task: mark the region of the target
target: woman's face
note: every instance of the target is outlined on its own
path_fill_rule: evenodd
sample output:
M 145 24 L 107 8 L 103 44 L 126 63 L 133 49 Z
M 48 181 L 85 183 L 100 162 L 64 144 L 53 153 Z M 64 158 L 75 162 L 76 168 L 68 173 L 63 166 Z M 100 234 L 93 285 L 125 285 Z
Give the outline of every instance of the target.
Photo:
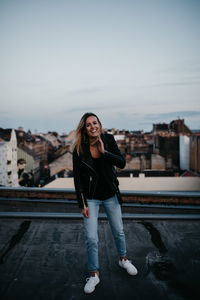
M 99 136 L 101 132 L 101 128 L 100 124 L 95 116 L 91 116 L 86 119 L 86 121 L 85 126 L 87 134 L 89 138 L 95 138 Z

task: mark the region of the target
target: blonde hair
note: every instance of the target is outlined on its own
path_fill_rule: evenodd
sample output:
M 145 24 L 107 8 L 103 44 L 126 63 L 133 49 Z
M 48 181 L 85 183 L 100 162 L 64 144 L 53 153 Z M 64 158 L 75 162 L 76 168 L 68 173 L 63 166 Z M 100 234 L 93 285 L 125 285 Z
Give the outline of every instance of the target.
M 86 126 L 85 128 L 87 118 L 91 116 L 92 116 L 96 117 L 98 122 L 99 122 L 101 130 L 102 130 L 102 125 L 99 119 L 95 114 L 91 112 L 86 112 L 82 117 L 77 127 L 75 134 L 75 139 L 73 145 L 74 150 L 76 148 L 78 155 L 82 150 L 82 144 L 85 143 L 89 142 L 88 136 L 86 130 Z

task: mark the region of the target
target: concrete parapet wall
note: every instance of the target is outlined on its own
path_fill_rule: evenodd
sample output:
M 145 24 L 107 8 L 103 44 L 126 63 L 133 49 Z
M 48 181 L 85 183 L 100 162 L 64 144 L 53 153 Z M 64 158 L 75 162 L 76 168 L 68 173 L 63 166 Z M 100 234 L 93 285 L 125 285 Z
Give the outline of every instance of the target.
M 146 177 L 142 174 L 140 174 L 140 177 L 120 177 L 118 178 L 120 185 L 120 190 L 141 191 L 200 191 L 200 177 Z M 59 178 L 44 187 L 51 188 L 74 188 L 74 183 L 73 178 Z
M 168 191 L 170 192 L 158 191 L 129 191 L 121 190 L 121 194 L 122 196 L 123 202 L 136 203 L 151 203 L 174 204 L 179 204 L 200 205 L 200 192 L 174 192 Z M 6 198 L 11 200 L 17 198 L 23 199 L 24 197 L 28 202 L 34 199 L 41 199 L 41 201 L 45 201 L 45 199 L 62 199 L 75 200 L 76 198 L 75 189 L 67 189 L 33 188 L 0 188 L 0 201 L 2 201 Z

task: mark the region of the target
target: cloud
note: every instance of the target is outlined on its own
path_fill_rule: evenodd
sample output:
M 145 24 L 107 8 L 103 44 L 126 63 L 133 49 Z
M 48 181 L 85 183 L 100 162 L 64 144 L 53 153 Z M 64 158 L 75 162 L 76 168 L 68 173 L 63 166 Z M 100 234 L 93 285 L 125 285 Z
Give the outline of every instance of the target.
M 80 95 L 89 94 L 98 93 L 104 91 L 105 87 L 101 86 L 103 87 L 97 87 L 85 88 L 72 90 L 67 92 L 67 95 Z
M 9 111 L 0 111 L 0 115 L 4 116 L 2 115 L 8 115 L 9 113 Z
M 87 105 L 78 106 L 70 108 L 64 111 L 61 112 L 66 113 L 74 113 L 88 111 L 103 111 L 107 112 L 111 110 L 116 112 L 117 110 L 121 112 L 118 113 L 122 113 L 122 108 L 129 108 L 133 106 L 131 103 L 128 105 L 125 103 L 113 103 L 107 104 L 109 100 L 108 101 L 104 101 L 100 104 L 95 104 L 89 105 L 87 102 Z
M 171 73 L 169 74 L 179 73 L 179 74 L 181 73 L 188 74 L 188 75 L 192 73 L 199 73 L 200 71 L 200 64 L 199 60 L 189 60 L 181 62 L 178 64 L 161 70 L 161 73 Z
M 200 80 L 188 80 L 188 81 L 172 82 L 166 82 L 155 84 L 148 85 L 144 86 L 140 86 L 140 88 L 150 88 L 157 87 L 172 86 L 181 86 L 196 85 L 200 85 Z
M 179 118 L 183 118 L 196 117 L 200 117 L 200 111 L 178 111 L 174 112 L 161 113 L 155 114 L 146 114 L 145 116 L 150 120 L 160 119 Z
M 74 107 L 65 111 L 64 113 L 70 113 L 83 112 L 85 111 L 86 113 L 86 111 L 90 112 L 98 110 L 102 110 L 105 109 L 105 105 L 100 106 L 96 105 L 98 106 L 92 106 L 88 105 L 86 106 L 82 106 Z
M 173 66 L 163 69 L 161 69 L 159 73 L 160 73 L 161 78 L 163 78 L 161 82 L 144 85 L 143 88 L 159 87 L 172 86 L 183 86 L 196 85 L 200 85 L 200 62 L 195 60 L 189 60 L 187 61 L 181 61 Z

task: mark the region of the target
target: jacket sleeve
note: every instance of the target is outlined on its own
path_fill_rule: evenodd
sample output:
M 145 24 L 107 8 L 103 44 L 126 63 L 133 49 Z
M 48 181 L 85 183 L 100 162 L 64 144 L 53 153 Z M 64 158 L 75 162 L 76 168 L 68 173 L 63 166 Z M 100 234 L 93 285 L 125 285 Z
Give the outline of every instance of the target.
M 84 208 L 84 206 L 88 207 L 87 202 L 84 193 L 84 191 L 81 180 L 80 173 L 80 159 L 76 150 L 76 148 L 73 152 L 73 166 L 74 184 L 76 193 L 78 202 L 79 208 Z
M 104 153 L 105 158 L 111 162 L 111 164 L 112 164 L 121 169 L 125 168 L 126 162 L 123 155 L 121 153 L 113 136 L 109 134 L 109 138 L 110 140 L 108 144 L 108 149 L 110 150 L 105 149 L 105 155 Z

